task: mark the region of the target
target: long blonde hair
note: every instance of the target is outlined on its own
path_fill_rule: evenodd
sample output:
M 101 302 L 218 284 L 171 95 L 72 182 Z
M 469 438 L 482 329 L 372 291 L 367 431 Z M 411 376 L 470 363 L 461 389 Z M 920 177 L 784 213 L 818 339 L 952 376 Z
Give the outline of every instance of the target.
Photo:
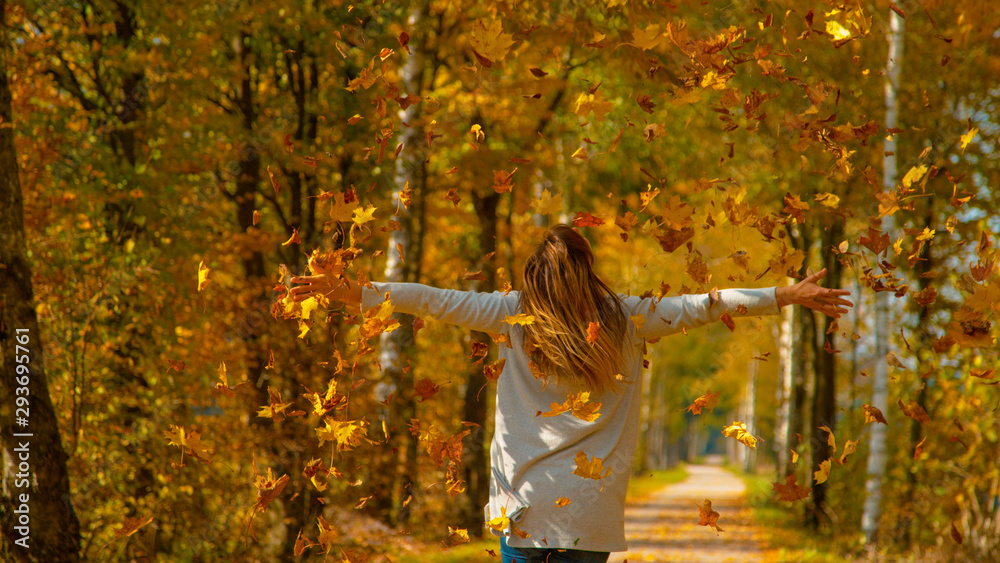
M 593 391 L 616 388 L 624 369 L 622 348 L 625 337 L 627 319 L 620 299 L 593 271 L 594 256 L 586 239 L 569 226 L 561 224 L 552 227 L 545 234 L 543 241 L 526 261 L 520 298 L 520 311 L 535 317 L 534 322 L 523 326 L 525 348 L 533 362 L 548 376 L 569 377 L 582 383 Z M 588 342 L 588 329 L 592 323 L 599 323 L 596 339 Z

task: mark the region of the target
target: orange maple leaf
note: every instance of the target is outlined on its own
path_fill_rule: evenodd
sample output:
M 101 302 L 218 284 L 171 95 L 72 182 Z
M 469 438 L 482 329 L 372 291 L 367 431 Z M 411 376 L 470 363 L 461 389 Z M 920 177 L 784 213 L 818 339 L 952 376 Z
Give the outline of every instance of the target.
M 698 505 L 700 519 L 697 525 L 710 526 L 716 530 L 717 534 L 723 530 L 717 526 L 717 522 L 720 516 L 720 514 L 712 509 L 712 502 L 706 498 L 703 505 Z
M 484 367 L 484 374 L 490 381 L 498 381 L 499 377 L 501 374 L 505 365 L 506 359 L 502 358 L 495 362 Z
M 415 384 L 413 396 L 415 397 L 419 395 L 421 399 L 419 400 L 422 402 L 434 395 L 440 390 L 440 386 L 429 379 L 423 378 Z
M 587 329 L 586 334 L 586 338 L 587 342 L 592 344 L 596 342 L 598 335 L 600 331 L 600 322 L 590 322 Z
M 684 410 L 696 415 L 701 415 L 702 409 L 706 409 L 710 411 L 718 404 L 720 398 L 720 394 L 709 391 L 708 393 L 698 398 Z
M 572 473 L 584 478 L 599 480 L 603 479 L 612 473 L 611 468 L 604 469 L 602 460 L 594 455 L 588 462 L 588 457 L 583 451 L 579 451 L 575 458 L 576 467 Z
M 797 196 L 793 196 L 789 193 L 786 193 L 784 200 L 785 207 L 782 209 L 782 213 L 788 214 L 800 224 L 804 224 L 805 222 L 804 211 L 810 208 L 809 204 L 801 201 L 801 199 Z
M 796 484 L 797 478 L 796 474 L 791 474 L 786 477 L 784 486 L 778 482 L 772 484 L 773 489 L 777 494 L 779 500 L 790 501 L 794 501 L 807 498 L 812 488 L 805 488 L 801 487 Z
M 579 392 L 568 395 L 567 400 L 561 405 L 554 402 L 550 403 L 551 410 L 543 413 L 539 412 L 535 416 L 554 417 L 568 411 L 572 411 L 572 415 L 582 420 L 592 422 L 598 419 L 602 415 L 598 412 L 603 404 L 599 402 L 593 403 L 589 402 L 590 392 Z
M 605 223 L 604 219 L 595 216 L 588 212 L 574 212 L 573 225 L 577 227 L 594 227 L 602 225 Z

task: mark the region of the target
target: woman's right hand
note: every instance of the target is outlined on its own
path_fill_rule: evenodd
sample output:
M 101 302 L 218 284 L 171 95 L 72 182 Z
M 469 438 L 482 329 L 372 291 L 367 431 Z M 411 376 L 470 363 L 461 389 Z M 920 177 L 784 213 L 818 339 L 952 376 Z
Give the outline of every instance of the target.
M 784 287 L 778 287 L 775 291 L 777 302 L 779 308 L 790 304 L 798 304 L 820 312 L 836 319 L 849 311 L 843 307 L 853 307 L 853 303 L 843 297 L 851 294 L 848 290 L 821 287 L 816 283 L 826 275 L 826 268 L 807 277 L 795 284 Z

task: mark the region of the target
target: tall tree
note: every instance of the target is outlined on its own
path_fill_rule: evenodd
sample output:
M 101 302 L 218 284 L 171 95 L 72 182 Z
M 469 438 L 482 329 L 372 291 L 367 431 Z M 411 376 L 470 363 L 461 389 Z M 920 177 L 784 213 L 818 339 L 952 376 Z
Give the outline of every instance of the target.
M 415 400 L 412 394 L 403 391 L 404 380 L 411 369 L 410 362 L 415 352 L 412 315 L 398 315 L 400 327 L 392 332 L 381 334 L 379 360 L 385 380 L 386 397 L 391 399 L 386 417 L 388 425 L 393 429 L 397 459 L 392 490 L 390 521 L 395 525 L 405 524 L 409 520 L 410 510 L 409 498 L 416 493 L 416 442 L 409 434 L 408 426 L 415 414 Z M 392 197 L 399 226 L 389 237 L 384 279 L 391 282 L 418 282 L 420 256 L 416 220 L 409 208 L 411 202 L 404 202 L 404 190 L 409 189 L 420 199 L 426 191 L 426 155 L 420 147 L 421 130 L 417 123 L 422 105 L 417 103 L 399 111 L 399 118 L 405 125 L 401 129 L 399 139 L 402 149 L 395 163 L 395 189 Z M 415 95 L 422 90 L 424 80 L 426 36 L 420 41 L 412 45 L 402 72 L 403 87 L 407 95 Z M 425 9 L 421 2 L 416 2 L 410 12 L 407 24 L 408 29 L 416 31 L 424 24 Z
M 885 475 L 886 459 L 886 427 L 875 424 L 871 429 L 866 482 L 866 497 L 862 519 L 861 528 L 869 542 L 874 540 L 881 512 L 882 484 Z M 899 106 L 898 96 L 904 44 L 905 20 L 894 9 L 890 14 L 890 31 L 888 37 L 889 45 L 885 84 L 886 128 L 891 132 L 897 127 Z M 887 405 L 888 389 L 887 362 L 882 360 L 888 354 L 889 291 L 882 291 L 876 294 L 875 313 L 875 363 L 873 387 L 872 406 L 885 412 Z M 896 141 L 895 134 L 890 134 L 885 139 L 883 169 L 883 188 L 887 193 L 895 190 L 897 179 Z M 894 228 L 892 215 L 883 218 L 882 231 L 891 234 Z
M 80 526 L 71 502 L 67 459 L 49 392 L 42 341 L 37 316 L 24 225 L 24 203 L 14 142 L 12 102 L 7 73 L 7 44 L 6 0 L 0 0 L 0 203 L 5 211 L 0 214 L 0 311 L 0 434 L 3 486 L 0 492 L 1 555 L 4 561 L 70 562 L 79 560 Z

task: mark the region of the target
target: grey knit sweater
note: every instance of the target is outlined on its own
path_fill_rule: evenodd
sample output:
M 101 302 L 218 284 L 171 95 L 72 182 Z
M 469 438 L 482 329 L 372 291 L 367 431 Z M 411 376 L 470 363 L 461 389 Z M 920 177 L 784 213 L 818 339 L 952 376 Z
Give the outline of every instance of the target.
M 506 360 L 497 385 L 495 428 L 491 449 L 492 473 L 489 504 L 484 508 L 487 521 L 505 513 L 525 538 L 505 530 L 509 546 L 563 548 L 596 551 L 625 551 L 624 502 L 639 426 L 643 342 L 716 321 L 727 311 L 731 317 L 779 314 L 774 288 L 719 290 L 719 300 L 711 304 L 707 294 L 658 299 L 619 295 L 631 320 L 625 342 L 626 384 L 622 390 L 591 394 L 589 402 L 601 402 L 600 417 L 590 423 L 567 412 L 550 418 L 536 415 L 551 410 L 551 403 L 564 403 L 569 395 L 583 390 L 570 380 L 550 380 L 546 386 L 532 374 L 523 346 L 521 327 L 504 323 L 505 318 L 519 313 L 517 292 L 491 294 L 439 289 L 419 284 L 375 283 L 376 290 L 364 289 L 362 306 L 366 310 L 381 304 L 387 291 L 396 311 L 507 337 L 510 345 L 501 345 L 499 355 Z M 611 473 L 599 480 L 575 475 L 577 453 L 583 452 L 589 461 L 597 456 Z M 683 341 L 665 343 L 682 353 Z M 570 504 L 556 505 L 561 496 Z

